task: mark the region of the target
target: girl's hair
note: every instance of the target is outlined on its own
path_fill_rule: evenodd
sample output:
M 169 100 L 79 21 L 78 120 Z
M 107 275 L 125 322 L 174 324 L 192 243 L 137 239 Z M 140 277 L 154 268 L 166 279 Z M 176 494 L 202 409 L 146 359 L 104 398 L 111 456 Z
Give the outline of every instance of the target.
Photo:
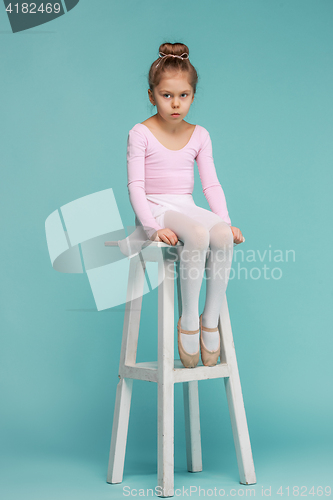
M 153 91 L 155 86 L 159 85 L 161 79 L 164 72 L 169 71 L 182 71 L 188 73 L 189 82 L 193 89 L 194 93 L 196 92 L 196 87 L 198 80 L 197 71 L 187 58 L 182 59 L 178 57 L 160 57 L 151 64 L 148 76 L 148 82 L 150 90 Z M 180 56 L 184 54 L 189 55 L 189 49 L 185 44 L 179 43 L 162 43 L 159 48 L 159 53 L 175 55 Z

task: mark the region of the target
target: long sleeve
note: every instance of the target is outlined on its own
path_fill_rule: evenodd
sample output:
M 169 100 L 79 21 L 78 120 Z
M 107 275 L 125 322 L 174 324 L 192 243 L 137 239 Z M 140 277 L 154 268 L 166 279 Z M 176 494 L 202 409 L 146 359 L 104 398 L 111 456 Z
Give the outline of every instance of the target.
M 135 130 L 131 130 L 129 133 L 127 145 L 127 165 L 128 183 L 127 185 L 131 204 L 134 211 L 143 226 L 148 238 L 151 238 L 155 231 L 162 229 L 153 216 L 150 209 L 146 198 L 145 187 L 145 153 L 147 145 L 145 137 Z
M 202 147 L 197 155 L 196 160 L 204 194 L 212 211 L 224 220 L 227 224 L 231 226 L 231 221 L 228 212 L 225 196 L 221 185 L 217 177 L 212 152 L 212 145 L 209 133 L 204 128 L 205 136 Z

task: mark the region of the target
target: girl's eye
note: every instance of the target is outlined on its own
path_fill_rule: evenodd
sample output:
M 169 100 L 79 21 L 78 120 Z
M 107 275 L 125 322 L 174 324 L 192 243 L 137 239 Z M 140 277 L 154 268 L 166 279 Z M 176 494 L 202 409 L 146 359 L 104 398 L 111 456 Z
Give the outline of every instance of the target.
M 171 95 L 172 94 L 168 94 L 166 93 L 162 95 L 167 98 L 169 97 L 166 97 Z M 181 93 L 181 96 L 185 96 L 185 98 L 188 94 L 187 93 L 183 93 L 182 95 Z

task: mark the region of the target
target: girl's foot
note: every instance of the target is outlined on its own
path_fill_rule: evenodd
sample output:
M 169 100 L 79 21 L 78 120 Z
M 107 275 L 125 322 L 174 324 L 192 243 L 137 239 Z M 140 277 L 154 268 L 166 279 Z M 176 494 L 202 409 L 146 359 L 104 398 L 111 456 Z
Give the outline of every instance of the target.
M 200 328 L 201 334 L 200 338 L 201 356 L 202 361 L 205 366 L 212 366 L 216 365 L 220 354 L 220 337 L 218 327 L 214 329 L 207 328 L 202 326 L 202 313 L 200 316 Z
M 219 334 L 218 327 L 217 327 L 213 329 L 209 329 L 205 327 L 201 330 L 201 334 L 205 347 L 209 350 L 214 351 L 220 348 L 220 338 Z
M 182 330 L 181 325 L 181 319 L 180 317 L 177 325 L 178 333 L 178 349 L 181 361 L 184 366 L 188 368 L 196 366 L 199 360 L 200 355 L 199 342 L 199 329 L 191 331 Z
M 181 324 L 182 332 L 187 331 L 191 331 L 191 332 L 195 330 L 198 332 L 189 334 L 185 333 L 181 333 L 181 338 L 184 349 L 189 353 L 192 354 L 197 352 L 199 347 L 199 325 L 195 325 L 192 321 L 192 325 L 187 325 L 182 321 L 180 322 L 184 324 Z M 185 326 L 186 328 L 182 327 Z M 187 327 L 189 326 L 190 328 Z M 196 326 L 197 328 L 194 327 Z

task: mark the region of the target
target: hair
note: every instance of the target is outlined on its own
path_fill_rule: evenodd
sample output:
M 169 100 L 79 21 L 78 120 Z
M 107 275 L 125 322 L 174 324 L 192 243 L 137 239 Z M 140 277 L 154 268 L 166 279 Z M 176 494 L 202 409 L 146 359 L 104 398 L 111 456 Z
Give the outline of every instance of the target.
M 197 71 L 187 58 L 181 59 L 178 57 L 160 57 L 151 64 L 148 76 L 148 82 L 150 90 L 153 91 L 155 86 L 159 85 L 161 78 L 166 71 L 180 71 L 188 73 L 189 82 L 193 89 L 195 95 L 198 78 Z M 189 49 L 185 44 L 179 43 L 162 43 L 159 48 L 159 53 L 175 55 L 180 56 L 185 53 L 189 56 Z

